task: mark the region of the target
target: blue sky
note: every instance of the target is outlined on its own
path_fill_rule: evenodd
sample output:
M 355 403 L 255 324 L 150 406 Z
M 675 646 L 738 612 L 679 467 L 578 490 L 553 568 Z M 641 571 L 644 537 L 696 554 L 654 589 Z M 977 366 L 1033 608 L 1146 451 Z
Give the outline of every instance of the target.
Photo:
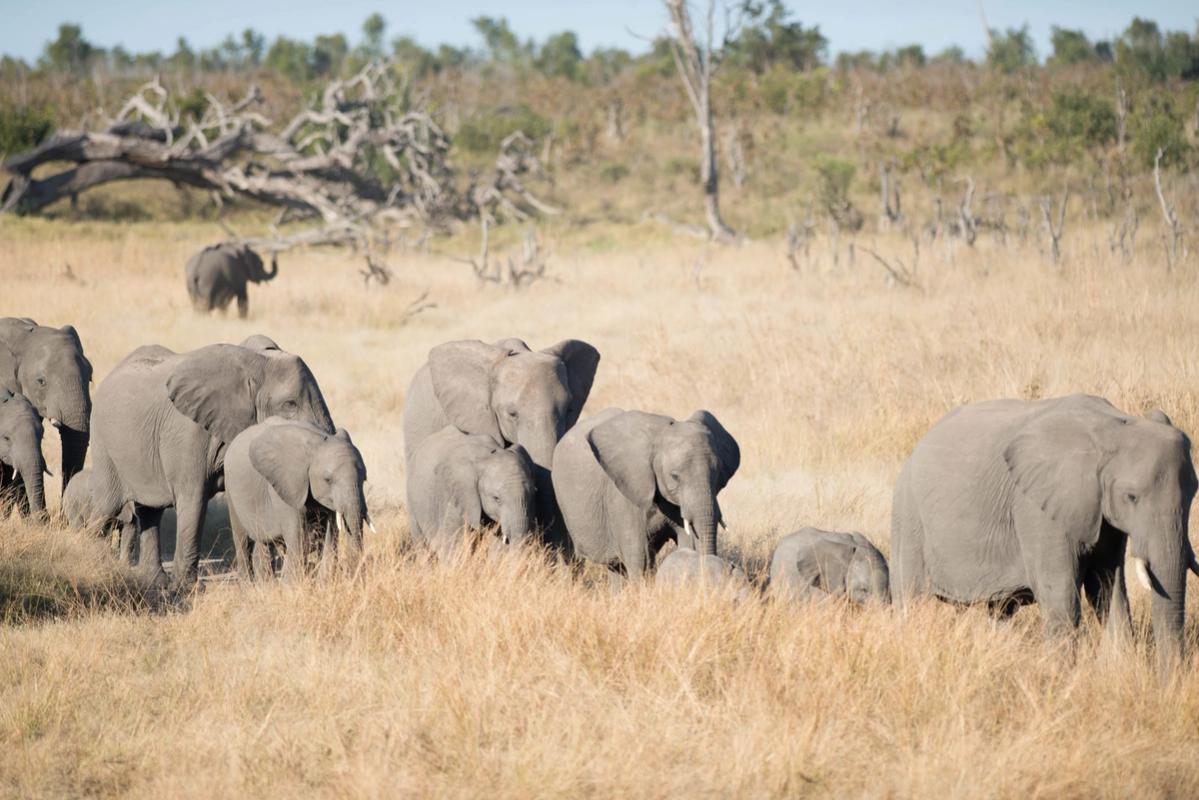
M 642 38 L 662 31 L 665 19 L 660 0 L 444 0 L 428 2 L 369 0 L 117 0 L 0 0 L 0 53 L 35 59 L 62 21 L 80 22 L 89 41 L 105 46 L 121 44 L 131 51 L 173 50 L 176 37 L 183 34 L 195 48 L 215 46 L 227 33 L 252 26 L 272 39 L 279 34 L 308 39 L 318 33 L 343 32 L 357 40 L 363 18 L 378 10 L 388 20 L 388 38 L 407 33 L 426 45 L 443 42 L 478 45 L 468 20 L 479 15 L 506 16 L 519 36 L 541 39 L 549 33 L 569 28 L 578 33 L 585 49 L 614 45 L 637 51 L 645 48 Z M 951 44 L 960 44 L 972 55 L 980 54 L 985 43 L 978 0 L 839 0 L 835 2 L 805 3 L 787 0 L 787 4 L 804 23 L 819 25 L 833 51 L 888 48 L 917 41 L 931 54 Z M 1195 0 L 1140 0 L 1136 3 L 1104 0 L 982 0 L 982 9 L 991 27 L 1013 27 L 1029 23 L 1044 57 L 1051 24 L 1082 28 L 1093 38 L 1109 38 L 1123 29 L 1135 14 L 1157 20 L 1165 28 L 1195 31 L 1199 5 Z

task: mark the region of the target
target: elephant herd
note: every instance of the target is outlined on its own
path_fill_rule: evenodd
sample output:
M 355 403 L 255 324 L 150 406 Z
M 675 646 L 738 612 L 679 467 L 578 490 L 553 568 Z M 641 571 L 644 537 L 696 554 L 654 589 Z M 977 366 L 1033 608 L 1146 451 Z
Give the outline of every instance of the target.
M 803 528 L 778 541 L 770 566 L 768 588 L 779 599 L 836 593 L 856 603 L 893 602 L 902 608 L 920 594 L 959 604 L 984 604 L 1003 617 L 1025 603 L 1040 603 L 1047 635 L 1072 630 L 1080 623 L 1082 595 L 1115 639 L 1132 633 L 1123 569 L 1128 548 L 1138 581 L 1151 593 L 1154 637 L 1163 664 L 1181 657 L 1187 572 L 1199 570 L 1187 533 L 1190 508 L 1197 486 L 1189 439 L 1159 410 L 1137 418 L 1099 398 L 1076 395 L 1046 400 L 998 400 L 965 405 L 950 412 L 919 441 L 899 473 L 892 502 L 891 565 L 863 535 Z M 135 349 L 89 394 L 91 371 L 75 329 L 43 327 L 28 319 L 0 319 L 0 497 L 27 514 L 45 517 L 40 440 L 44 418 L 59 427 L 63 443 L 63 509 L 71 525 L 121 528 L 121 553 L 150 585 L 169 582 L 159 555 L 159 525 L 164 509 L 174 507 L 178 518 L 173 583 L 184 590 L 197 580 L 198 538 L 209 499 L 223 490 L 229 507 L 238 571 L 244 576 L 273 576 L 281 549 L 284 576 L 303 575 L 312 554 L 323 571 L 359 562 L 364 527 L 373 529 L 363 490 L 367 469 L 348 432 L 335 426 L 316 379 L 304 361 L 263 335 L 178 354 L 156 344 Z M 490 547 L 518 546 L 533 538 L 568 562 L 590 561 L 607 567 L 615 585 L 655 572 L 658 582 L 732 585 L 742 598 L 753 593 L 742 569 L 718 555 L 718 531 L 725 523 L 718 496 L 740 467 L 741 448 L 715 415 L 701 409 L 685 419 L 615 407 L 581 418 L 601 357 L 595 347 L 573 338 L 536 352 L 517 338 L 495 342 L 455 341 L 435 346 L 411 381 L 403 412 L 407 506 L 413 538 L 444 558 L 484 536 Z M 658 555 L 671 540 L 677 547 L 659 563 Z M 81 471 L 90 440 L 92 467 Z

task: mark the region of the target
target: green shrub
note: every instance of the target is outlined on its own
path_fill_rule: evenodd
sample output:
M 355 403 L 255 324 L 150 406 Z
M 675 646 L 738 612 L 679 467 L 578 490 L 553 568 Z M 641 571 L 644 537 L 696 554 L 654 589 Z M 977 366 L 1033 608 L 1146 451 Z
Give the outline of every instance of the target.
M 12 155 L 39 145 L 49 134 L 54 127 L 53 117 L 47 108 L 40 106 L 14 105 L 0 105 L 0 154 Z
M 698 181 L 700 176 L 700 169 L 698 161 L 693 158 L 682 156 L 675 156 L 668 159 L 664 167 L 665 174 L 673 176 L 685 175 L 694 180 Z
M 521 104 L 514 106 L 481 112 L 463 121 L 454 139 L 454 145 L 474 153 L 491 153 L 497 150 L 501 142 L 505 137 L 518 130 L 522 131 L 532 139 L 537 140 L 549 135 L 552 127 L 549 121 L 538 114 L 526 105 Z
M 1151 97 L 1145 108 L 1137 110 L 1132 117 L 1131 134 L 1132 149 L 1137 160 L 1147 169 L 1152 168 L 1156 154 L 1159 148 L 1163 151 L 1162 166 L 1185 165 L 1191 150 L 1185 132 L 1185 125 L 1182 115 L 1177 112 L 1171 98 L 1164 96 Z
M 606 162 L 600 168 L 599 174 L 601 179 L 610 183 L 617 183 L 626 177 L 630 174 L 630 170 L 624 163 L 618 162 Z

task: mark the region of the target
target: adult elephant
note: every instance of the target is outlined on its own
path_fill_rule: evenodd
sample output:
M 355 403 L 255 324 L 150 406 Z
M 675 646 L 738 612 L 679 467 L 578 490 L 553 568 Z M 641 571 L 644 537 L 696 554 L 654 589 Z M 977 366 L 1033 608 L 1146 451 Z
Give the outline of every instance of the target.
M 92 406 L 89 387 L 93 367 L 84 355 L 81 341 L 74 327 L 69 325 L 59 328 L 39 325 L 28 318 L 0 318 L 0 388 L 15 394 L 23 394 L 32 404 L 43 420 L 48 420 L 58 429 L 61 441 L 61 476 L 64 491 L 71 478 L 83 468 L 90 440 L 90 418 Z
M 245 243 L 233 241 L 208 246 L 191 257 L 186 266 L 186 280 L 188 293 L 194 308 L 204 313 L 219 308 L 223 313 L 232 301 L 236 299 L 239 317 L 246 318 L 248 311 L 247 283 L 267 282 L 275 278 L 278 272 L 277 254 L 272 252 L 271 269 L 267 270 L 261 257 Z
M 1158 410 L 1143 418 L 1127 415 L 1099 397 L 1076 395 L 1039 401 L 999 400 L 966 405 L 949 413 L 922 438 L 900 472 L 893 499 L 891 589 L 894 601 L 902 606 L 913 596 L 925 592 L 953 602 L 992 604 L 1005 610 L 1030 601 L 1040 603 L 1047 633 L 1075 629 L 1080 619 L 1080 587 L 1112 636 L 1119 637 L 1131 631 L 1123 568 L 1128 544 L 1139 579 L 1152 593 L 1154 635 L 1163 666 L 1181 657 L 1187 570 L 1197 569 L 1188 536 L 1188 517 L 1197 482 L 1188 438 Z
M 148 582 L 165 583 L 159 555 L 159 525 L 164 508 L 175 507 L 177 519 L 174 578 L 176 586 L 184 588 L 195 581 L 199 555 L 197 545 L 208 501 L 222 485 L 226 447 L 241 431 L 272 416 L 310 423 L 330 435 L 335 430 L 317 381 L 301 358 L 279 349 L 217 344 L 178 354 L 160 346 L 145 346 L 128 355 L 98 386 L 95 403 L 92 490 L 101 517 L 117 516 L 125 503 L 132 503 L 140 533 L 139 573 Z
M 716 497 L 739 468 L 740 452 L 735 440 L 709 411 L 698 411 L 682 422 L 663 415 L 609 408 L 579 424 L 562 439 L 555 452 L 553 483 L 574 554 L 609 567 L 614 573 L 638 576 L 653 570 L 656 554 L 670 539 L 705 556 L 717 555 L 716 530 L 723 518 Z
M 476 340 L 455 341 L 436 346 L 413 379 L 406 398 L 404 414 L 405 461 L 409 463 L 422 441 L 451 425 L 464 433 L 489 435 L 506 446 L 521 444 L 533 462 L 537 493 L 537 519 L 544 528 L 553 528 L 556 512 L 550 475 L 556 444 L 577 421 L 590 392 L 600 355 L 596 348 L 580 340 L 568 339 L 541 351 L 533 351 L 520 339 L 508 339 L 489 344 Z

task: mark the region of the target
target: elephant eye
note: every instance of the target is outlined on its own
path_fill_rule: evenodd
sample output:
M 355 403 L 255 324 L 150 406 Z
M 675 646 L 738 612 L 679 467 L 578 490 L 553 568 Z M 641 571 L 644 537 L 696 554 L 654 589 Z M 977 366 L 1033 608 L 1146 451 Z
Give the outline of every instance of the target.
M 44 386 L 46 385 L 46 381 L 44 377 L 39 377 L 36 379 L 36 383 L 40 386 Z
M 1127 501 L 1131 504 L 1135 505 L 1138 500 L 1138 495 L 1130 493 L 1126 495 Z
M 516 419 L 518 416 L 518 412 L 515 410 L 509 410 L 507 413 L 508 417 L 512 419 Z
M 677 482 L 679 481 L 679 476 L 677 472 L 673 472 L 669 474 L 672 481 Z

